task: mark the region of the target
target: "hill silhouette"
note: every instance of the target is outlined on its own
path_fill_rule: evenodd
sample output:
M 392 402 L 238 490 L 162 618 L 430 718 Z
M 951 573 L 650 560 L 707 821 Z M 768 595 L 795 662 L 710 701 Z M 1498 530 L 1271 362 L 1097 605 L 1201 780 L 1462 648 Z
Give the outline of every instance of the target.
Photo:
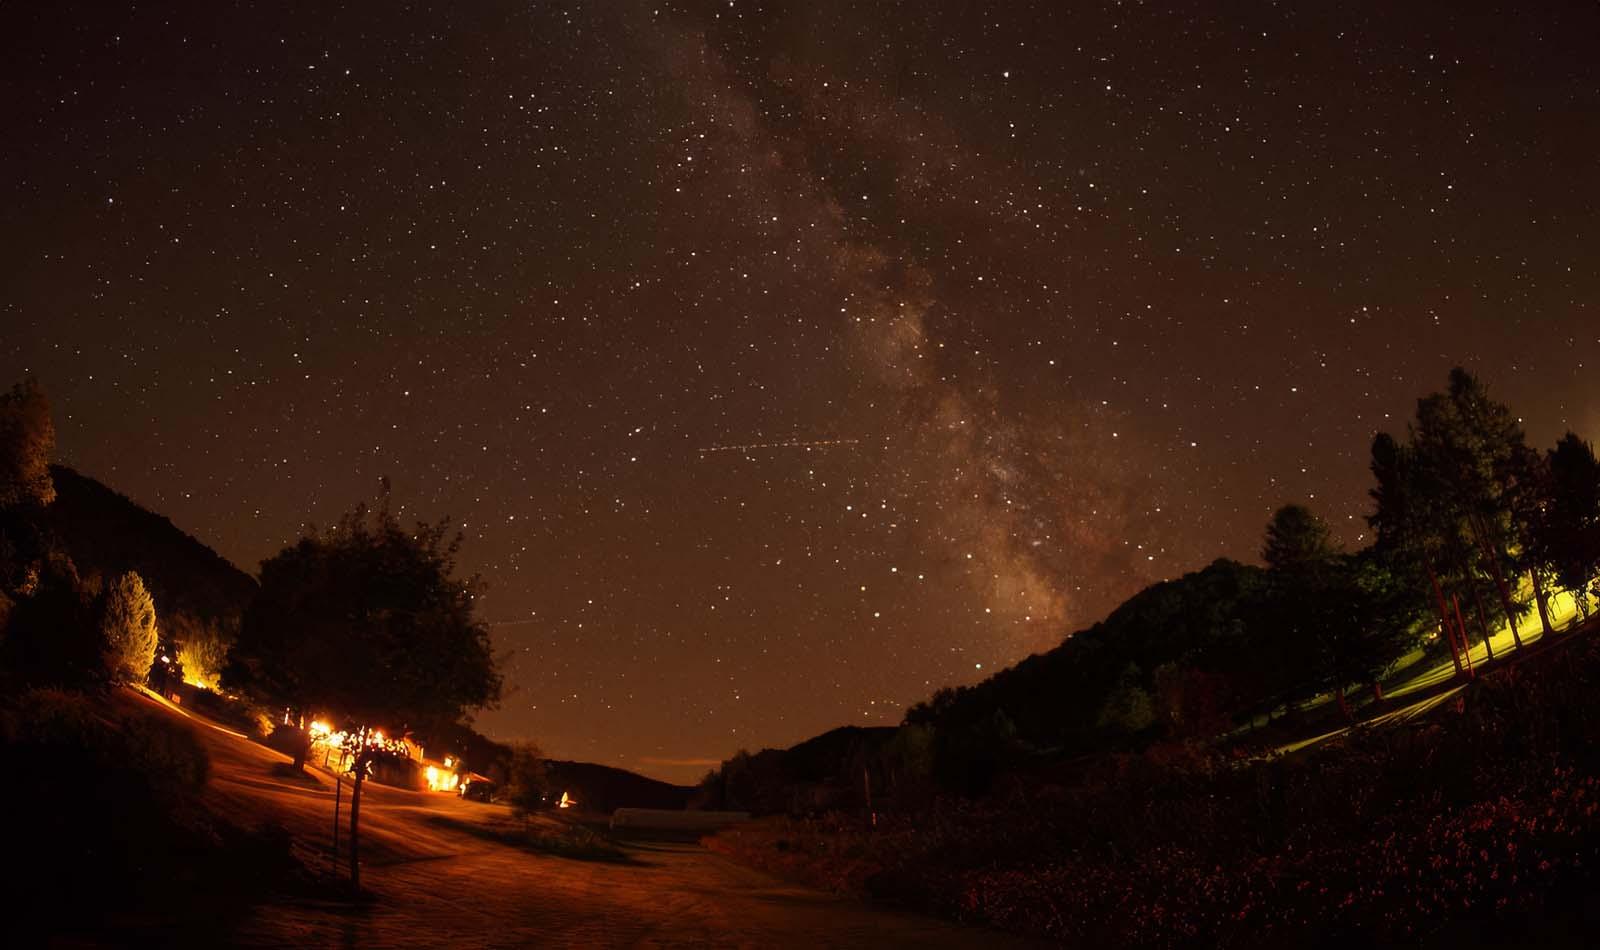
M 159 616 L 181 611 L 203 619 L 240 615 L 248 605 L 258 589 L 255 579 L 200 541 L 175 526 L 169 519 L 149 510 L 93 478 L 65 466 L 53 465 L 50 469 L 58 497 L 45 510 L 45 520 L 80 570 L 109 577 L 131 570 L 140 574 L 153 595 Z

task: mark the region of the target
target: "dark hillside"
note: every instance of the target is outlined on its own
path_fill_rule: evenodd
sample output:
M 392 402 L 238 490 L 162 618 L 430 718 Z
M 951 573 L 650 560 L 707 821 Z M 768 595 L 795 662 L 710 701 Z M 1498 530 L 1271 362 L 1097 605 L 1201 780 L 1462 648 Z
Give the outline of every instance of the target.
M 169 519 L 148 510 L 96 480 L 63 466 L 50 466 L 58 497 L 46 510 L 46 520 L 80 570 L 109 576 L 131 570 L 139 573 L 150 590 L 161 615 L 181 610 L 197 617 L 215 618 L 242 613 L 256 593 L 256 581 L 204 544 L 175 526 Z
M 825 782 L 837 780 L 853 780 L 854 776 L 844 775 L 880 752 L 894 738 L 895 727 L 874 727 L 842 726 L 797 744 L 782 753 L 783 769 L 794 781 Z
M 1076 751 L 1096 745 L 1119 732 L 1136 732 L 1151 725 L 1159 713 L 1158 687 L 1187 680 L 1191 688 L 1202 678 L 1211 692 L 1213 704 L 1233 705 L 1254 692 L 1265 653 L 1254 646 L 1259 625 L 1252 621 L 1266 573 L 1260 568 L 1221 558 L 1200 571 L 1153 585 L 1132 597 L 1101 622 L 1069 637 L 1052 650 L 1031 656 L 973 686 L 942 691 L 910 711 L 907 720 L 951 731 L 992 727 L 997 718 L 1022 741 L 1038 747 Z
M 552 794 L 558 797 L 564 790 L 586 811 L 607 813 L 622 807 L 669 809 L 684 809 L 694 789 L 665 783 L 627 770 L 592 763 L 552 760 L 547 762 L 548 775 Z

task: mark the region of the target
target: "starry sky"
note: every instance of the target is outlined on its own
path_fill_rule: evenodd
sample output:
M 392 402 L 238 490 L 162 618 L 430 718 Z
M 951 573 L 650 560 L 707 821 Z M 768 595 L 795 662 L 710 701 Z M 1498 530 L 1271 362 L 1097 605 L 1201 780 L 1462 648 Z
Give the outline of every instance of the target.
M 1415 400 L 1464 363 L 1523 415 L 1532 441 L 1548 445 L 1567 428 L 1600 437 L 1600 208 L 1600 13 L 1593 4 L 1324 3 L 490 2 L 463 4 L 9 4 L 1 14 L 0 383 L 36 375 L 54 401 L 61 459 L 157 510 L 249 571 L 311 524 L 328 524 L 390 477 L 402 515 L 464 523 L 464 566 L 489 582 L 481 610 L 506 658 L 509 695 L 478 724 L 497 738 L 535 737 L 550 752 L 689 782 L 736 749 L 788 744 L 842 723 L 890 724 L 937 687 L 974 681 L 1093 622 L 1138 588 L 1226 556 L 1252 560 L 1272 509 L 1306 500 L 1359 545 L 1372 432 L 1403 427 Z

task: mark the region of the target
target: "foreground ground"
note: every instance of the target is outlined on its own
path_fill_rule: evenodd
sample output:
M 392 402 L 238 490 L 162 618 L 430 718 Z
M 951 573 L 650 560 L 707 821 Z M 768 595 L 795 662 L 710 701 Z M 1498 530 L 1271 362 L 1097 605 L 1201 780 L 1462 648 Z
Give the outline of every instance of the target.
M 739 866 L 694 844 L 625 845 L 625 861 L 586 861 L 529 852 L 483 836 L 509 819 L 503 808 L 369 784 L 362 811 L 363 883 L 375 899 L 365 904 L 301 897 L 274 897 L 215 932 L 209 922 L 188 921 L 183 938 L 246 946 L 449 947 L 586 946 L 993 946 L 1014 943 L 1012 938 L 882 909 L 789 884 Z M 293 837 L 296 854 L 310 866 L 327 870 L 335 789 L 322 774 L 304 781 L 284 776 L 285 757 L 229 731 L 139 695 L 127 701 L 158 708 L 188 724 L 204 742 L 213 762 L 207 804 L 238 822 L 279 822 Z

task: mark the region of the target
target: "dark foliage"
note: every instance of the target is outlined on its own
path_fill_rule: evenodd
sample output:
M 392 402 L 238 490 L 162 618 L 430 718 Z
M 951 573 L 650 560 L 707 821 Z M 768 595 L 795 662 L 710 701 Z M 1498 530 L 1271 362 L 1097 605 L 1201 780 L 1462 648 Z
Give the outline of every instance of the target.
M 224 680 L 305 713 L 329 714 L 349 728 L 375 725 L 398 735 L 410 724 L 455 721 L 468 709 L 496 702 L 501 688 L 485 626 L 473 616 L 477 580 L 454 577 L 457 540 L 451 540 L 443 523 L 402 530 L 385 508 L 372 516 L 361 506 L 329 532 L 305 538 L 262 564 L 260 593 L 245 616 Z
M 81 688 L 103 685 L 107 676 L 105 639 L 100 624 L 99 589 L 80 577 L 71 559 L 53 552 L 32 563 L 30 580 L 9 609 L 0 650 L 0 663 L 6 672 L 29 684 Z
M 1540 520 L 1539 547 L 1562 587 L 1586 596 L 1600 569 L 1600 465 L 1591 446 L 1570 431 L 1548 454 L 1549 500 Z
M 881 797 L 892 783 L 886 754 L 898 733 L 894 728 L 845 726 L 829 731 L 784 750 L 764 749 L 754 754 L 741 750 L 707 776 L 692 794 L 692 805 L 702 809 L 747 811 L 758 814 L 803 813 L 841 807 L 863 807 L 868 785 L 875 782 Z
M 970 730 L 1014 732 L 1015 739 L 1032 747 L 1070 752 L 1100 747 L 1118 735 L 1117 723 L 1099 716 L 1131 667 L 1135 670 L 1134 685 L 1147 692 L 1154 689 L 1155 672 L 1163 666 L 1200 671 L 1226 681 L 1241 708 L 1263 692 L 1267 670 L 1252 649 L 1267 633 L 1260 624 L 1259 605 L 1266 577 L 1263 569 L 1220 559 L 1203 570 L 1151 586 L 1130 599 L 1099 624 L 1071 636 L 1053 650 L 1030 657 L 976 685 L 943 691 L 907 712 L 907 722 L 935 726 L 943 737 Z M 1011 728 L 996 723 L 996 712 L 1003 713 Z

